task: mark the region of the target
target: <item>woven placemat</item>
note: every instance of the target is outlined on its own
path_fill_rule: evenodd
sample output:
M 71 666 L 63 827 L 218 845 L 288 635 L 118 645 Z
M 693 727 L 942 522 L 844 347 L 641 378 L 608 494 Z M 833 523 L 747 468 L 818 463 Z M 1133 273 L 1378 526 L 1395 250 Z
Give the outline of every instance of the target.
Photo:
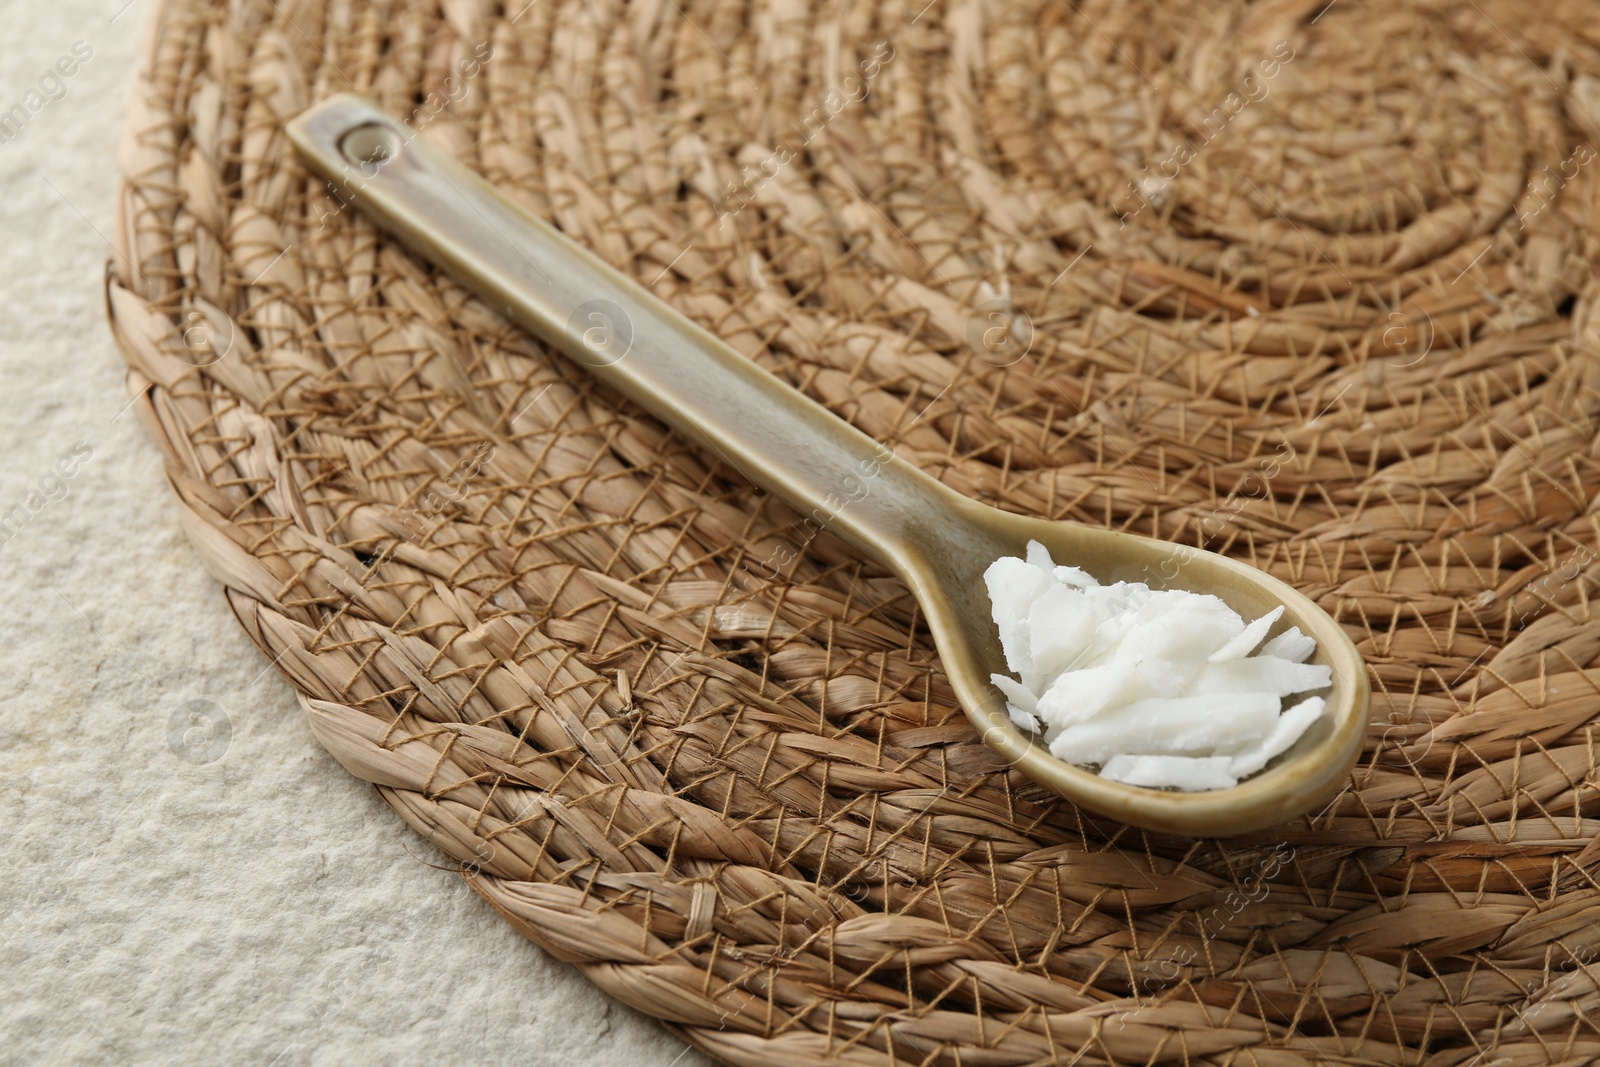
M 1297 2 L 760 4 L 722 2 L 165 0 L 131 104 L 109 304 L 138 409 L 163 449 L 185 526 L 247 632 L 298 689 L 316 737 L 444 852 L 515 928 L 716 1057 L 739 1064 L 1543 1064 L 1600 1058 L 1595 751 L 1600 645 L 1588 598 L 1599 569 L 1595 285 L 1600 29 L 1580 4 Z M 959 491 L 1010 509 L 1219 548 L 1295 584 L 1346 625 L 1371 665 L 1375 719 L 1351 786 L 1326 808 L 1275 830 L 1229 841 L 1166 839 L 1086 816 L 997 763 L 959 712 L 903 586 L 606 391 L 376 233 L 296 164 L 283 124 L 312 101 L 351 88 L 367 95 L 760 363 Z

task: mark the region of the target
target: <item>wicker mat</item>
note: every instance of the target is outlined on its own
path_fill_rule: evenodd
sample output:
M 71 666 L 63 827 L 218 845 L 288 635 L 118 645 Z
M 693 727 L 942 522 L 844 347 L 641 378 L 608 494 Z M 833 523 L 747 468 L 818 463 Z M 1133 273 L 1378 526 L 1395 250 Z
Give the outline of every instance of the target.
M 187 530 L 248 633 L 298 689 L 315 736 L 443 852 L 516 929 L 713 1055 L 735 1064 L 1547 1064 L 1600 1060 L 1600 854 L 1594 720 L 1600 709 L 1600 634 L 1588 606 L 1600 565 L 1596 289 L 1600 26 L 1580 4 L 1215 3 L 737 2 L 165 0 L 131 106 L 109 303 L 139 411 L 163 449 Z M 1293 582 L 1350 628 L 1373 674 L 1373 727 L 1350 787 L 1325 809 L 1272 831 L 1227 841 L 1160 838 L 1086 816 L 997 763 L 959 712 L 904 587 L 600 387 L 396 247 L 297 165 L 283 123 L 313 101 L 355 88 L 784 379 L 963 493 L 1015 510 L 1208 545 Z

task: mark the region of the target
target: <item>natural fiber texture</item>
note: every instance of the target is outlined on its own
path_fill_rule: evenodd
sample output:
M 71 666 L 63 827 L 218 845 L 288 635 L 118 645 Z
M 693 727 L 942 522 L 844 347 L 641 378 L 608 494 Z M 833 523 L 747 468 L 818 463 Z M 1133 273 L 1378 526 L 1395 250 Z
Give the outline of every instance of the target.
M 515 928 L 729 1063 L 1577 1063 L 1600 1058 L 1594 714 L 1600 709 L 1600 629 L 1589 618 L 1597 555 L 1596 141 L 1600 136 L 1600 31 L 1580 4 L 1194 3 L 803 3 L 377 2 L 166 0 L 130 116 L 111 308 L 140 410 L 164 449 L 188 532 L 248 632 L 299 690 L 317 738 L 450 857 Z M 996 763 L 957 709 L 904 588 L 516 331 L 333 201 L 295 162 L 282 125 L 313 99 L 356 88 L 762 364 L 960 491 L 1011 509 L 1217 547 L 1296 584 L 1351 629 L 1373 672 L 1375 721 L 1352 786 L 1324 811 L 1246 840 L 1164 840 L 1087 817 Z

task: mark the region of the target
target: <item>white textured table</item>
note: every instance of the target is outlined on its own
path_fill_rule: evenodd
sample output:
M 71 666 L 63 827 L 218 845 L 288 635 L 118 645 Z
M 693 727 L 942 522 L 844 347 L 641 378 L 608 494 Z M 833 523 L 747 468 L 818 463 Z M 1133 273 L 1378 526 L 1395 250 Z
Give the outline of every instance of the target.
M 645 1017 L 606 998 L 574 971 L 515 934 L 361 783 L 348 776 L 313 740 L 289 688 L 245 638 L 181 533 L 155 448 L 125 404 L 122 367 L 104 319 L 101 284 L 113 226 L 116 155 L 127 94 L 154 1 L 79 0 L 41 4 L 0 0 L 6 62 L 0 72 L 0 285 L 0 396 L 6 405 L 0 468 L 0 574 L 0 819 L 4 823 L 0 884 L 0 1063 L 388 1064 L 457 1063 L 702 1065 L 709 1062 Z

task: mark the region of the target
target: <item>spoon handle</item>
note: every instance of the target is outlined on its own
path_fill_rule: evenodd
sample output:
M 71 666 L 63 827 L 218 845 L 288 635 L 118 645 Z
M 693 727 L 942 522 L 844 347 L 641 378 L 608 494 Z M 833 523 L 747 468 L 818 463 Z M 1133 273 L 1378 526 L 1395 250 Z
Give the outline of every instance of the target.
M 289 124 L 289 137 L 313 171 L 375 222 L 518 324 L 587 368 L 595 377 L 725 460 L 752 482 L 783 498 L 803 515 L 802 540 L 826 527 L 903 576 L 927 556 L 929 517 L 965 512 L 972 503 L 907 463 L 895 461 L 893 449 L 868 437 L 759 366 L 551 226 L 528 213 L 466 167 L 359 97 L 342 93 L 308 110 Z M 769 561 L 774 572 L 786 570 L 792 554 Z

